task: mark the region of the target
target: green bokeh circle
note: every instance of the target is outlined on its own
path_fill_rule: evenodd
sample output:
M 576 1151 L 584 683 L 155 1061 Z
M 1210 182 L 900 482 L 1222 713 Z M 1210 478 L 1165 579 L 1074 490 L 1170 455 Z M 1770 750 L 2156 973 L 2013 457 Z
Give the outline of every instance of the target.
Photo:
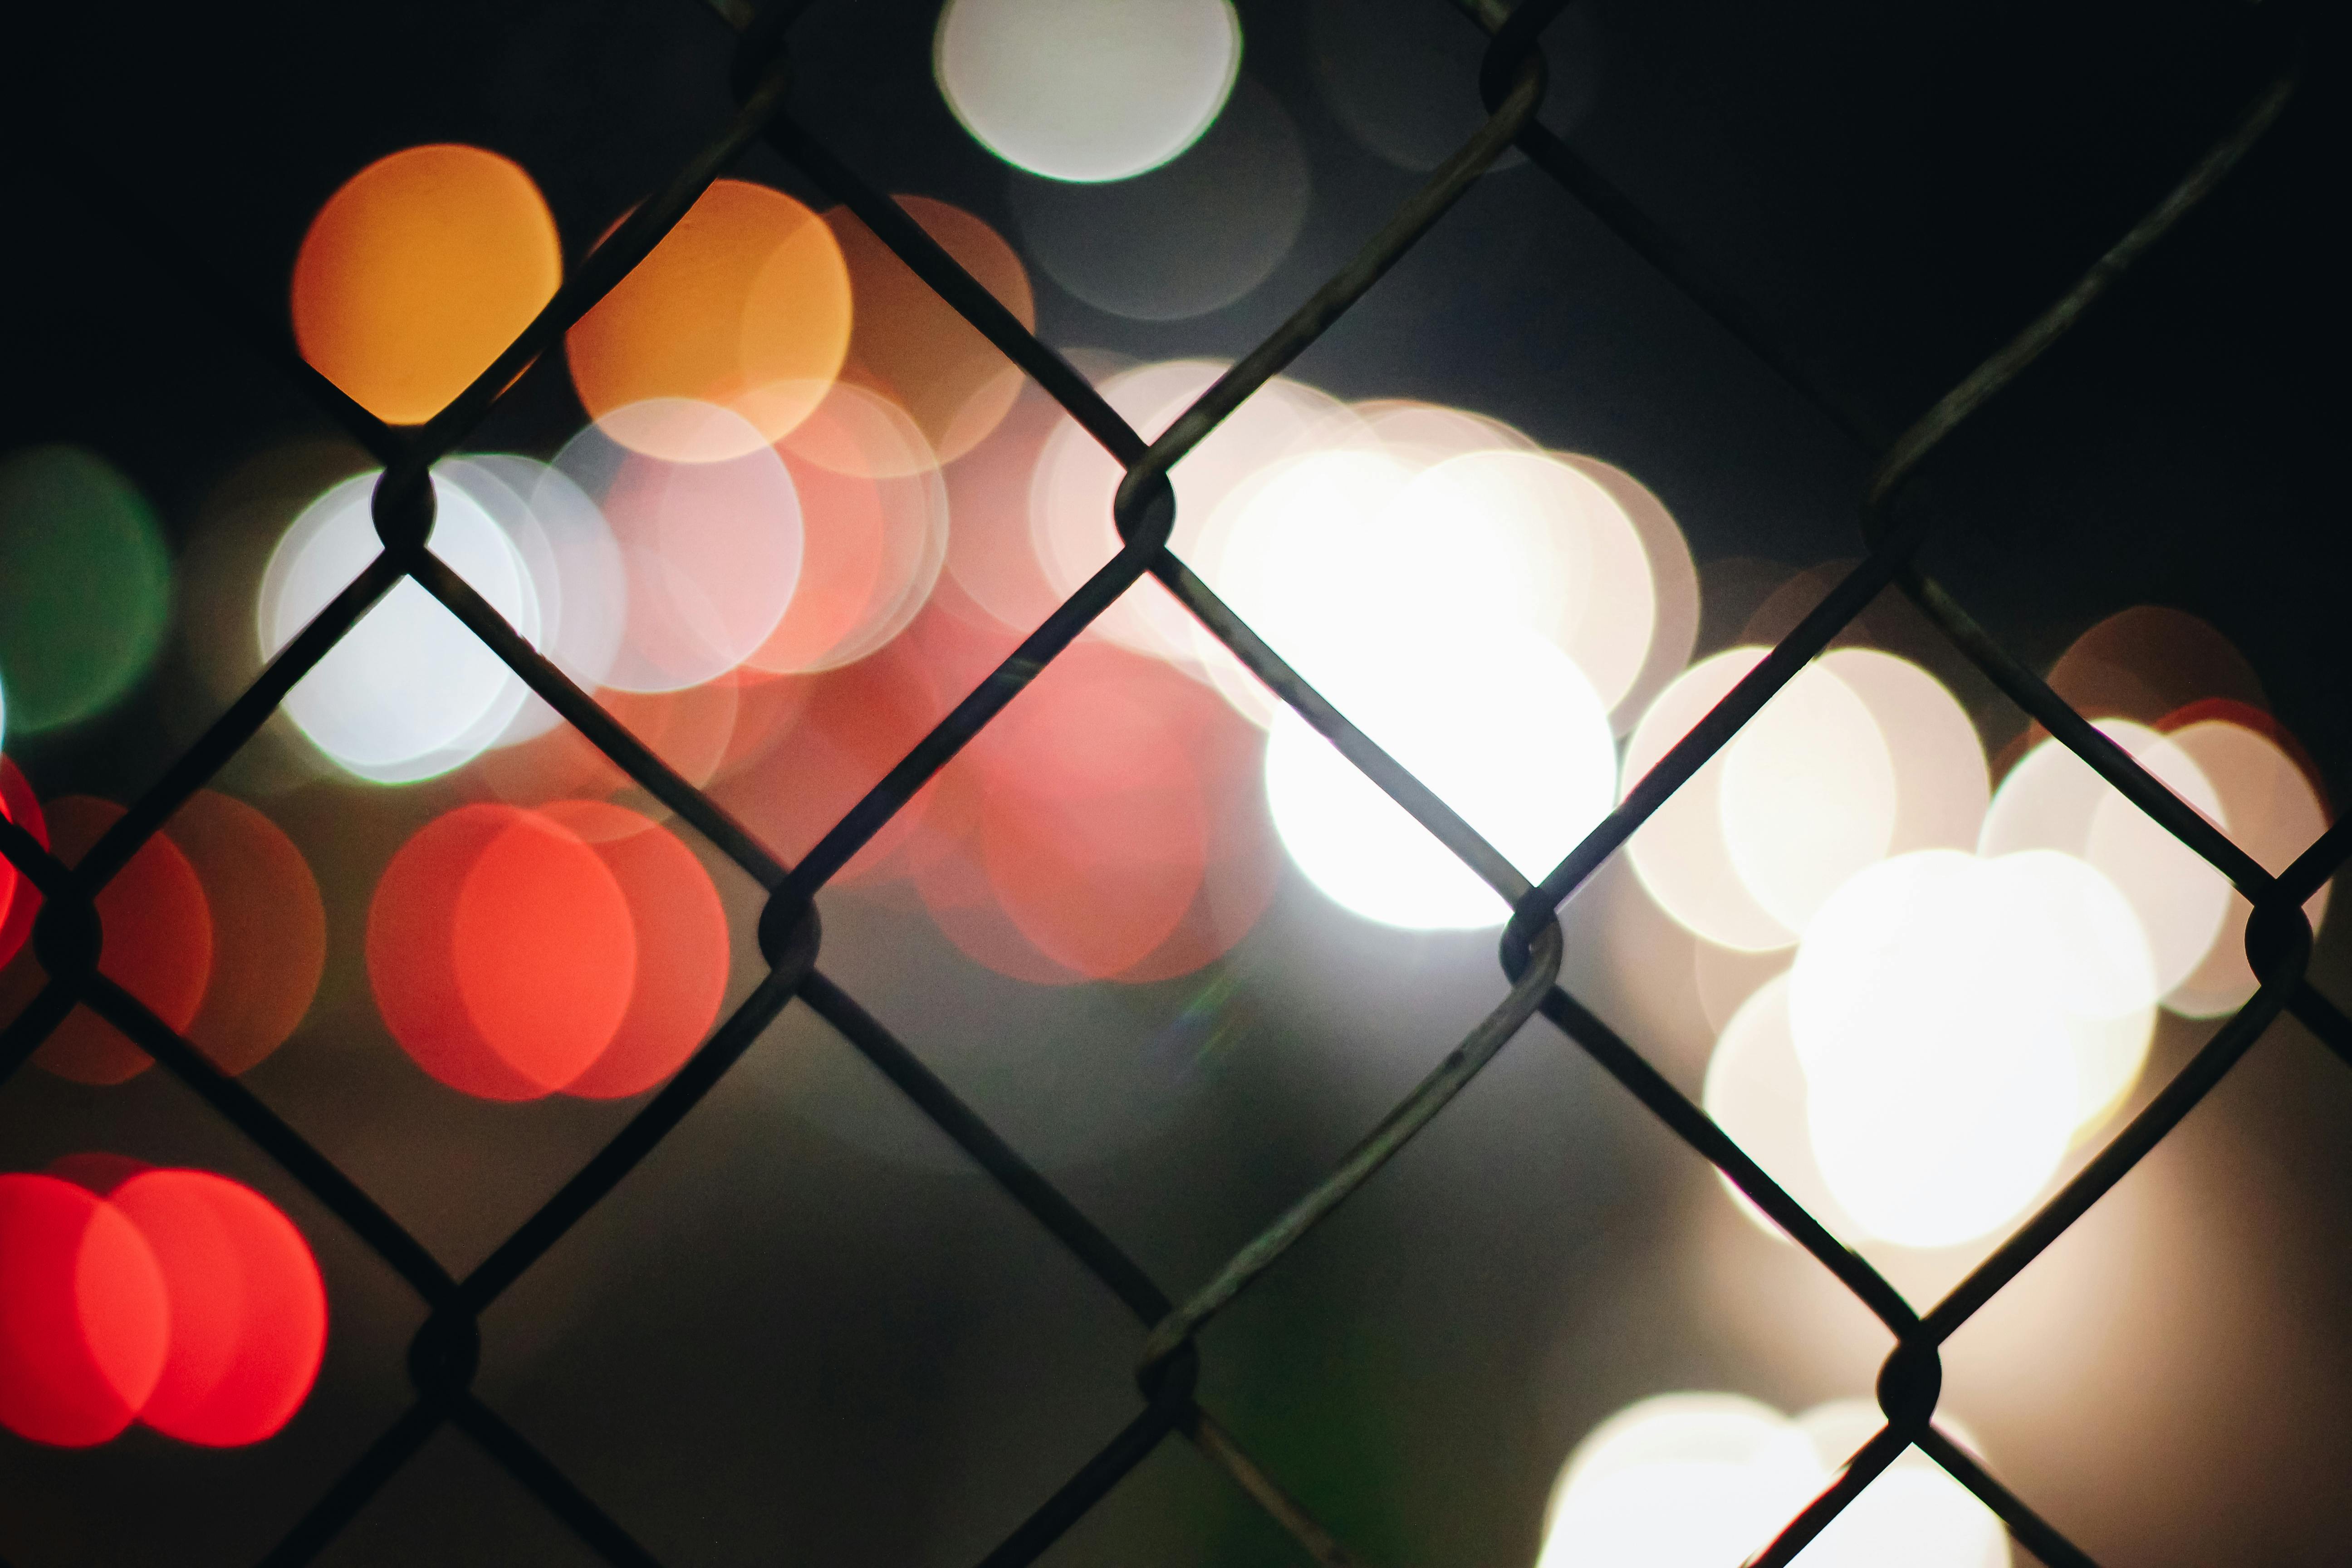
M 171 560 L 151 510 L 131 483 L 95 453 L 66 445 L 23 449 L 0 460 L 0 683 L 7 691 L 9 730 L 19 735 L 56 728 L 96 714 L 121 696 L 152 665 L 168 628 L 171 608 Z

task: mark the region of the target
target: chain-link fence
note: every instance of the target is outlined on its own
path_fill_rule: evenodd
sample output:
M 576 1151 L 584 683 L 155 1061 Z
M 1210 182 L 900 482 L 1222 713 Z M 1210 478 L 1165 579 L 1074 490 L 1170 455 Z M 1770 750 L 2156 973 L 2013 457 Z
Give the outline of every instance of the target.
M 1885 1424 L 1756 1561 L 1787 1563 L 1908 1447 L 1916 1446 L 1994 1510 L 2020 1542 L 2052 1565 L 2092 1561 L 1936 1425 L 1943 1344 L 2159 1142 L 2287 1011 L 2352 1064 L 2352 1025 L 2304 981 L 2312 938 L 2301 907 L 2352 850 L 2352 828 L 2340 822 L 2274 877 L 2066 702 L 1912 562 L 1927 525 L 1905 489 L 1951 433 L 2005 389 L 2227 176 L 2282 112 L 2296 85 L 2293 59 L 2213 148 L 2065 294 L 1934 405 L 1879 456 L 1860 506 L 1868 555 L 1538 883 L 1534 883 L 1307 683 L 1167 547 L 1175 515 L 1169 469 L 1373 288 L 1499 156 L 1515 146 L 1859 442 L 1865 442 L 1729 292 L 1711 282 L 1671 238 L 1535 117 L 1548 87 L 1540 36 L 1568 0 L 1455 0 L 1491 37 L 1479 79 L 1488 118 L 1336 275 L 1150 442 L 897 205 L 786 113 L 796 4 L 714 0 L 741 35 L 734 79 L 740 110 L 718 137 L 594 250 L 525 331 L 464 393 L 420 428 L 387 426 L 305 363 L 184 255 L 169 264 L 384 467 L 373 502 L 382 552 L 71 868 L 1 817 L 0 847 L 45 899 L 33 940 L 47 984 L 0 1038 L 0 1079 L 16 1071 L 77 1005 L 89 1006 L 168 1068 L 315 1195 L 414 1289 L 430 1314 L 408 1352 L 415 1398 L 264 1560 L 273 1566 L 310 1562 L 445 1425 L 463 1431 L 607 1562 L 651 1564 L 651 1553 L 474 1392 L 481 1316 L 666 1138 L 784 1009 L 799 1002 L 832 1025 L 1131 1311 L 1142 1331 L 1136 1415 L 982 1561 L 990 1568 L 1033 1562 L 1171 1435 L 1194 1444 L 1320 1563 L 1354 1561 L 1196 1396 L 1199 1331 L 1370 1179 L 1539 1013 L 1832 1273 L 1895 1337 L 1877 1385 Z M 431 551 L 433 463 L 457 450 L 504 390 L 640 261 L 744 151 L 761 140 L 857 216 L 924 282 L 1036 383 L 1126 469 L 1114 509 L 1122 547 L 793 865 L 785 865 L 569 679 Z M 1798 1203 L 1635 1047 L 1558 984 L 1564 940 L 1554 912 L 1879 593 L 1902 591 L 1997 688 L 2251 901 L 2247 946 L 2260 990 L 2054 1196 L 1924 1314 Z M 1205 1280 L 1172 1296 L 823 970 L 815 893 L 1097 616 L 1146 573 L 1156 577 L 1255 675 L 1512 906 L 1500 944 L 1504 994 L 1330 1173 Z M 604 1148 L 471 1272 L 457 1278 L 338 1166 L 100 970 L 96 897 L 373 605 L 404 578 L 418 582 L 616 765 L 768 890 L 757 933 L 768 973 L 683 1068 Z

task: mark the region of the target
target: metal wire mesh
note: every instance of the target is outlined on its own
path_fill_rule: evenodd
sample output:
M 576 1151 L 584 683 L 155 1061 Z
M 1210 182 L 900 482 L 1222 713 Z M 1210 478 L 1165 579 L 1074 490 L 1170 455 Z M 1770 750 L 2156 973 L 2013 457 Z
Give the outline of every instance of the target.
M 1787 1563 L 1908 1447 L 1916 1446 L 1996 1512 L 2018 1541 L 2052 1565 L 2092 1561 L 1936 1426 L 1940 1345 L 2154 1148 L 2287 1011 L 2352 1065 L 2352 1025 L 2304 980 L 2312 937 L 2300 908 L 2352 851 L 2352 826 L 2340 821 L 2275 877 L 2158 781 L 1981 628 L 1959 602 L 1912 563 L 1927 525 L 1900 504 L 1907 484 L 1950 434 L 2012 383 L 2142 256 L 2219 184 L 2281 113 L 2296 84 L 2291 62 L 2213 148 L 2065 294 L 1928 409 L 1879 457 L 1860 507 L 1868 555 L 1537 885 L 1303 680 L 1167 548 L 1175 513 L 1169 468 L 1370 290 L 1501 153 L 1516 146 L 1857 441 L 1869 445 L 1743 308 L 1536 116 L 1548 79 L 1538 37 L 1568 0 L 1454 0 L 1490 37 L 1479 79 L 1489 117 L 1335 276 L 1149 443 L 913 221 L 785 112 L 793 3 L 755 16 L 738 0 L 713 1 L 742 36 L 734 75 L 740 110 L 721 133 L 597 248 L 524 331 L 464 393 L 421 428 L 388 427 L 299 359 L 186 256 L 173 268 L 385 467 L 373 500 L 382 551 L 74 868 L 0 817 L 0 848 L 45 898 L 34 941 L 47 984 L 0 1038 L 0 1080 L 16 1071 L 77 1004 L 89 1006 L 163 1065 L 289 1172 L 407 1282 L 430 1313 L 407 1356 L 416 1397 L 263 1560 L 273 1566 L 310 1562 L 445 1424 L 460 1429 L 608 1563 L 644 1565 L 653 1555 L 474 1392 L 481 1315 L 672 1131 L 781 1012 L 797 1001 L 828 1022 L 1066 1248 L 1141 1325 L 1138 1414 L 982 1560 L 987 1568 L 1034 1561 L 1171 1434 L 1192 1441 L 1318 1563 L 1354 1562 L 1195 1396 L 1198 1332 L 1398 1152 L 1538 1013 L 1748 1195 L 1885 1325 L 1897 1341 L 1877 1384 L 1885 1425 L 1755 1561 Z M 632 268 L 749 146 L 761 139 L 859 218 L 926 283 L 1025 373 L 1126 469 L 1114 509 L 1122 547 L 793 865 L 784 864 L 597 705 L 430 550 L 433 463 L 455 450 L 509 384 Z M 2046 1204 L 1925 1314 L 1835 1238 L 1636 1049 L 1557 984 L 1564 943 L 1555 912 L 1583 881 L 1881 592 L 1897 586 L 2000 690 L 2236 888 L 2254 906 L 2246 942 L 2260 989 L 2162 1090 Z M 1270 688 L 1512 905 L 1500 946 L 1505 994 L 1335 1168 L 1205 1281 L 1174 1298 L 844 990 L 821 973 L 816 891 L 1097 616 L 1149 572 Z M 768 889 L 758 938 L 769 973 L 658 1094 L 476 1269 L 458 1279 L 329 1159 L 100 970 L 96 896 L 372 606 L 404 577 L 419 583 L 613 762 Z

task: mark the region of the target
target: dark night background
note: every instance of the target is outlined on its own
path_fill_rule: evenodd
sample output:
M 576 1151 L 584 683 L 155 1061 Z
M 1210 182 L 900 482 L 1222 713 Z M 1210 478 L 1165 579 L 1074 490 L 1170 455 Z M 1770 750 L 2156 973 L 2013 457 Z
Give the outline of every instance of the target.
M 667 1563 L 961 1564 L 978 1558 L 1132 1415 L 1136 1330 L 1107 1295 L 804 1009 L 793 1010 L 636 1175 L 487 1317 L 482 1393 Z M 296 390 L 173 279 L 196 258 L 278 332 L 294 248 L 320 202 L 366 162 L 418 142 L 467 141 L 514 157 L 547 193 L 572 258 L 686 159 L 730 113 L 730 30 L 691 0 L 47 9 L 10 21 L 0 452 L 50 440 L 90 445 L 136 479 L 183 552 L 238 524 L 232 501 L 344 463 Z M 1555 126 L 1755 308 L 1858 426 L 1887 438 L 2063 289 L 2231 123 L 2290 51 L 2295 15 L 2271 4 L 1591 2 L 1550 31 Z M 1559 1461 L 1609 1412 L 1674 1387 L 1736 1389 L 1788 1408 L 1867 1392 L 1885 1338 L 1807 1262 L 1733 1218 L 1700 1163 L 1540 1021 L 1406 1155 L 1203 1336 L 1202 1400 L 1366 1562 L 1525 1568 Z M 2244 651 L 2338 800 L 2352 789 L 2344 613 L 2343 39 L 2320 17 L 2295 103 L 2239 172 L 2054 353 L 1934 459 L 1909 500 L 1938 520 L 1922 561 L 2013 649 L 2042 667 L 2101 616 L 2147 602 L 2204 616 Z M 1945 1396 L 2020 1493 L 2105 1564 L 2333 1563 L 2351 1526 L 2352 1073 L 2283 1023 L 2168 1143 L 1950 1347 Z M 824 968 L 900 1034 L 1172 1289 L 1198 1281 L 1307 1186 L 1501 994 L 1486 936 L 1401 934 L 1342 921 L 1289 874 L 1269 916 L 1228 962 L 1161 985 L 1041 992 L 981 971 L 903 910 L 843 894 L 828 901 Z M 1344 397 L 1414 396 L 1477 409 L 1633 470 L 1667 501 L 1702 565 L 1738 556 L 1799 568 L 1859 553 L 1855 502 L 1871 460 L 1536 169 L 1493 173 L 1291 372 Z M 253 1449 L 202 1452 L 141 1434 L 79 1454 L 0 1438 L 0 1559 L 22 1568 L 254 1561 L 404 1405 L 415 1299 L 335 1221 L 163 1073 L 105 1091 L 22 1072 L 0 1089 L 0 1168 L 93 1147 L 232 1172 L 285 1205 L 320 1253 L 335 1325 L 318 1393 L 286 1435 Z M 368 884 L 394 845 L 454 794 L 307 783 L 269 799 L 326 887 L 334 946 L 321 998 L 294 1042 L 247 1080 L 457 1269 L 478 1258 L 620 1123 L 627 1105 L 469 1103 L 425 1080 L 383 1040 L 355 952 Z M 1441 0 L 1242 0 L 1245 71 L 1288 111 L 1313 191 L 1298 241 L 1267 280 L 1213 314 L 1150 323 L 1098 311 L 1033 268 L 1044 339 L 1145 358 L 1243 353 L 1353 252 L 1417 182 L 1349 134 L 1326 77 L 1389 71 L 1440 140 L 1475 126 L 1478 33 Z M 931 5 L 818 0 L 794 29 L 795 113 L 877 186 L 946 198 L 1021 241 L 1019 181 L 961 132 L 930 81 Z M 331 1564 L 588 1563 L 591 1555 L 458 1435 L 443 1433 L 321 1559 Z M 1285 1563 L 1299 1555 L 1212 1466 L 1171 1441 L 1047 1557 L 1056 1563 Z M 208 612 L 183 576 L 182 631 L 154 679 L 107 718 L 14 752 L 41 793 L 137 794 L 220 706 L 185 669 Z M 1629 1000 L 1618 959 L 1673 933 L 1606 920 L 1613 867 L 1571 906 L 1570 984 L 1690 1089 L 1705 1065 L 1705 1028 Z M 560 366 L 541 363 L 468 446 L 546 454 L 583 422 Z M 1151 210 L 1126 245 L 1171 258 L 1253 221 L 1208 194 Z M 751 884 L 722 872 L 739 948 L 732 1003 L 752 981 Z M 1940 667 L 1971 700 L 1990 752 L 2021 730 L 2021 715 Z M 2150 1076 L 2179 1066 L 2211 1027 L 2166 1017 Z M 2341 916 L 2322 936 L 2316 981 L 2352 996 Z M 736 172 L 830 205 L 764 147 Z M 258 759 L 228 787 L 279 788 Z

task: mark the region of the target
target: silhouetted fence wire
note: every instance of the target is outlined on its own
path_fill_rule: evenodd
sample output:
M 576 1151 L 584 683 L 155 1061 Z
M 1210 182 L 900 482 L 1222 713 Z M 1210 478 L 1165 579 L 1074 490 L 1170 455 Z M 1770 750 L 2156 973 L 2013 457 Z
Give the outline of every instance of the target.
M 1195 1398 L 1200 1330 L 1402 1150 L 1538 1012 L 1751 1199 L 1884 1322 L 1897 1341 L 1878 1379 L 1885 1426 L 1754 1562 L 1784 1565 L 1906 1447 L 1915 1445 L 2000 1515 L 2020 1543 L 2060 1568 L 2093 1561 L 1935 1426 L 1941 1344 L 2155 1146 L 2286 1010 L 2352 1066 L 2352 1023 L 2304 980 L 2312 938 L 2300 907 L 2352 852 L 2352 827 L 2340 821 L 2274 878 L 2073 709 L 1911 562 L 1929 524 L 1899 504 L 1909 481 L 1946 438 L 2019 376 L 2231 172 L 2284 110 L 2296 82 L 2292 63 L 2197 164 L 2066 293 L 1937 403 L 1880 454 L 1859 510 L 1867 556 L 1537 885 L 1316 691 L 1167 548 L 1175 513 L 1169 468 L 1373 287 L 1500 154 L 1514 145 L 1861 446 L 1861 428 L 1680 245 L 1535 118 L 1548 78 L 1538 38 L 1568 0 L 1453 0 L 1492 36 L 1478 80 L 1489 117 L 1336 275 L 1150 442 L 906 215 L 789 115 L 791 3 L 756 16 L 739 0 L 711 0 L 740 39 L 736 115 L 713 142 L 591 254 L 520 336 L 450 405 L 420 428 L 387 426 L 307 364 L 194 256 L 164 254 L 161 263 L 384 465 L 372 506 L 382 551 L 73 868 L 60 864 L 26 830 L 0 817 L 0 848 L 46 900 L 33 939 L 47 984 L 0 1038 L 0 1079 L 17 1069 L 77 1003 L 93 1008 L 252 1140 L 407 1282 L 429 1310 L 407 1356 L 415 1398 L 263 1559 L 272 1568 L 310 1562 L 444 1425 L 458 1428 L 608 1563 L 653 1565 L 653 1555 L 471 1390 L 480 1354 L 478 1318 L 671 1132 L 779 1014 L 797 1000 L 828 1022 L 1121 1301 L 1142 1328 L 1137 1415 L 982 1560 L 985 1568 L 1031 1563 L 1171 1435 L 1184 1436 L 1319 1563 L 1356 1562 Z M 498 397 L 645 256 L 753 142 L 763 141 L 867 226 L 922 280 L 1024 371 L 1126 469 L 1114 509 L 1121 548 L 831 828 L 799 864 L 789 867 L 610 716 L 430 550 L 433 463 L 455 452 Z M 2245 942 L 2260 988 L 2185 1068 L 2062 1189 L 1925 1315 L 1797 1203 L 1643 1055 L 1557 984 L 1564 942 L 1555 912 L 1583 881 L 1881 592 L 1898 586 L 2005 695 L 2236 888 L 2254 906 Z M 1171 1296 L 901 1042 L 821 971 L 816 891 L 1098 615 L 1149 572 L 1259 678 L 1513 907 L 1500 942 L 1503 995 L 1329 1173 L 1187 1296 Z M 416 580 L 619 768 L 768 889 L 758 931 L 768 975 L 623 1130 L 471 1273 L 458 1279 L 333 1163 L 99 969 L 97 894 L 262 725 L 294 685 L 402 578 Z

